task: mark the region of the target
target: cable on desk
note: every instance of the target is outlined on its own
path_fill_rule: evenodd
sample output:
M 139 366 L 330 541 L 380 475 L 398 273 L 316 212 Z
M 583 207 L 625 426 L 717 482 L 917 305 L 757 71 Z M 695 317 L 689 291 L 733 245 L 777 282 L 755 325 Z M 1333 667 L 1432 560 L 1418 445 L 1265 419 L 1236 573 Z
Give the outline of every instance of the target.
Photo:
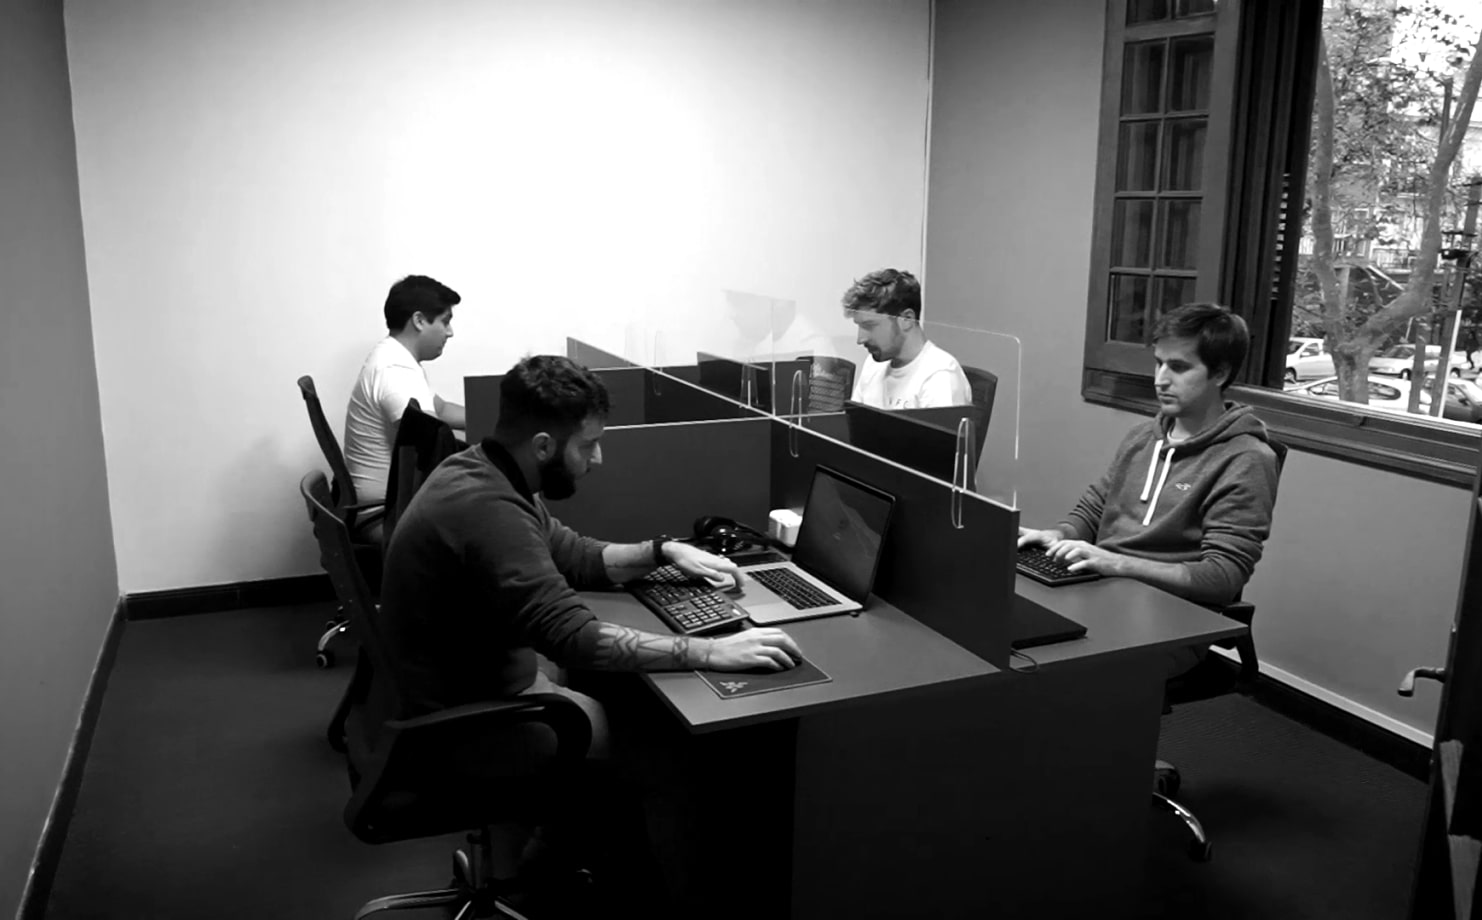
M 1039 663 L 1032 656 L 1017 649 L 1011 649 L 1011 657 L 1021 658 L 1029 662 L 1030 667 L 1019 668 L 1015 667 L 1011 664 L 1009 669 L 1021 673 L 1035 673 L 1039 667 Z

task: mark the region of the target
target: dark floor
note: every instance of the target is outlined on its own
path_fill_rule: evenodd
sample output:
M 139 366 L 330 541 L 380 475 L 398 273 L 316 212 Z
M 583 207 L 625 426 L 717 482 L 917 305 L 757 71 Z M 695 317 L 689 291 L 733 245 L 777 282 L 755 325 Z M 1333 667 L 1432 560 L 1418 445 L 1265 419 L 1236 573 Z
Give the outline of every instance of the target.
M 323 729 L 349 670 L 317 671 L 310 654 L 329 607 L 241 611 L 136 622 L 126 625 L 46 914 L 49 920 L 88 918 L 350 918 L 361 903 L 380 894 L 439 886 L 448 877 L 451 839 L 372 847 L 354 840 L 339 820 L 347 792 L 343 762 L 325 743 Z M 1235 695 L 1181 708 L 1164 720 L 1163 757 L 1176 761 L 1184 773 L 1184 801 L 1202 817 L 1216 842 L 1215 860 L 1204 866 L 1187 861 L 1179 825 L 1171 815 L 1153 813 L 1143 917 L 1392 920 L 1404 917 L 1425 789 L 1411 777 Z

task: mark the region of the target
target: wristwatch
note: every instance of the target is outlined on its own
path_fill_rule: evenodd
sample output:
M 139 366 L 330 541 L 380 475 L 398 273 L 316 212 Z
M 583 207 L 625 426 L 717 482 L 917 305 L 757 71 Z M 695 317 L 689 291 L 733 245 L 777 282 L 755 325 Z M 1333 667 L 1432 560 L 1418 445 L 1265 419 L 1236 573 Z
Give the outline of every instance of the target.
M 668 561 L 663 552 L 663 546 L 665 542 L 674 541 L 675 538 L 666 534 L 662 534 L 652 539 L 653 553 L 653 562 L 656 567 L 665 565 Z

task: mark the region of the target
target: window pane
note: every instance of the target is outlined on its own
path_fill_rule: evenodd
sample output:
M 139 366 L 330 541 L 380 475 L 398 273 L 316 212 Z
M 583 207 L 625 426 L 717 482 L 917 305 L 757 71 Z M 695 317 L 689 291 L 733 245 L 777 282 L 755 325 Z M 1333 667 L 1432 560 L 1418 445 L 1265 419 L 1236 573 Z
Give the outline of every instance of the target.
M 1168 18 L 1168 0 L 1129 0 L 1127 7 L 1127 21 L 1129 25 L 1137 23 L 1160 20 Z
M 1125 124 L 1121 126 L 1118 147 L 1118 163 L 1116 187 L 1117 191 L 1150 191 L 1156 188 L 1158 137 L 1160 124 L 1155 121 Z
M 1138 200 L 1118 200 L 1114 206 L 1111 266 L 1116 267 L 1150 267 L 1154 209 L 1154 201 L 1150 199 Z
M 1200 204 L 1199 200 L 1166 200 L 1161 202 L 1162 216 L 1160 223 L 1160 234 L 1162 241 L 1160 248 L 1159 267 L 1197 270 Z
M 1159 317 L 1173 309 L 1195 301 L 1196 278 L 1160 277 L 1156 279 L 1155 318 Z
M 1215 12 L 1215 0 L 1177 0 L 1176 7 L 1176 16 L 1181 18 L 1207 14 Z
M 1108 319 L 1108 339 L 1116 341 L 1146 343 L 1146 309 L 1148 280 L 1145 276 L 1113 275 L 1111 279 Z
M 1173 42 L 1171 52 L 1169 99 L 1168 110 L 1173 111 L 1207 110 L 1210 104 L 1211 70 L 1213 54 L 1213 36 L 1177 40 Z
M 1168 190 L 1199 190 L 1202 186 L 1202 172 L 1207 124 L 1205 119 L 1168 120 L 1166 160 L 1163 189 Z
M 1163 82 L 1165 47 L 1162 41 L 1131 44 L 1127 46 L 1124 59 L 1122 101 L 1122 114 L 1127 115 L 1158 113 L 1161 109 L 1161 90 Z

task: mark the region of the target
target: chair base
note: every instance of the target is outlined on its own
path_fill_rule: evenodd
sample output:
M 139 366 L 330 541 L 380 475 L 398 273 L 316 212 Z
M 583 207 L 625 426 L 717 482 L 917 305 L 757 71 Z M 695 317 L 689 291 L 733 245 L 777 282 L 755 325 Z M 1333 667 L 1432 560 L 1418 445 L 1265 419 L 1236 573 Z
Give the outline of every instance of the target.
M 1188 849 L 1189 858 L 1197 862 L 1209 862 L 1212 858 L 1212 846 L 1201 824 L 1195 815 L 1182 805 L 1168 796 L 1155 791 L 1151 794 L 1153 804 L 1176 815 L 1185 825 L 1192 837 Z
M 315 661 L 317 666 L 323 670 L 332 667 L 335 662 L 334 652 L 327 647 L 334 638 L 348 631 L 349 621 L 339 609 L 334 616 L 326 622 L 324 631 L 317 641 Z
M 489 829 L 468 836 L 469 849 L 458 849 L 453 855 L 454 877 L 449 888 L 384 896 L 368 902 L 354 915 L 357 920 L 385 911 L 447 907 L 457 909 L 452 915 L 456 920 L 471 920 L 477 918 L 503 917 L 509 920 L 531 920 L 504 899 L 505 884 L 494 877 L 491 863 L 492 835 Z

